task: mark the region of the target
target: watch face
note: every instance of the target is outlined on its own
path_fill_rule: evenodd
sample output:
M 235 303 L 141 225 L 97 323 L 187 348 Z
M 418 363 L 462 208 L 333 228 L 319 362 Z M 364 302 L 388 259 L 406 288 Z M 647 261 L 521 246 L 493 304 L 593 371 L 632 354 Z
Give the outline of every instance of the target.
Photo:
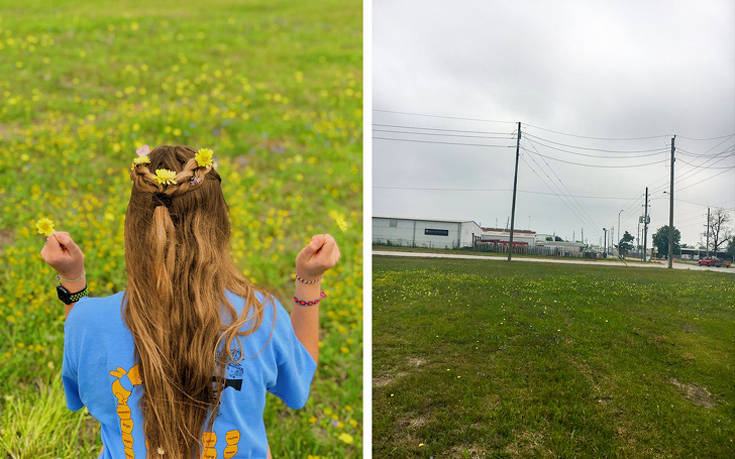
M 57 292 L 57 294 L 60 300 L 66 304 L 70 304 L 72 302 L 70 298 L 70 293 L 66 288 L 59 284 L 59 285 L 56 286 Z

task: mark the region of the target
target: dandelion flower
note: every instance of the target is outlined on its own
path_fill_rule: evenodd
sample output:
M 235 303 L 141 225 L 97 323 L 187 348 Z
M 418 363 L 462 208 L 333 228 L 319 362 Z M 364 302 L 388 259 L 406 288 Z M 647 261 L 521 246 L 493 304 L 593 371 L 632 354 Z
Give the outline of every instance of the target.
M 147 164 L 149 164 L 151 162 L 149 157 L 145 155 L 141 156 L 139 156 L 134 159 L 133 162 L 134 165 Z
M 213 150 L 206 148 L 202 148 L 196 153 L 195 158 L 199 167 L 211 167 L 214 165 L 213 156 Z
M 46 236 L 50 236 L 54 231 L 54 225 L 52 220 L 44 217 L 38 220 L 36 224 L 37 229 L 39 234 L 42 234 Z
M 164 185 L 175 185 L 176 183 L 175 178 L 176 172 L 166 169 L 157 169 L 155 172 L 155 177 L 159 184 Z
M 334 210 L 333 210 L 329 212 L 329 216 L 333 219 L 339 228 L 342 232 L 345 232 L 348 226 L 348 225 L 345 219 L 344 215 Z
M 338 437 L 338 439 L 347 444 L 351 445 L 354 441 L 352 435 L 342 432 Z

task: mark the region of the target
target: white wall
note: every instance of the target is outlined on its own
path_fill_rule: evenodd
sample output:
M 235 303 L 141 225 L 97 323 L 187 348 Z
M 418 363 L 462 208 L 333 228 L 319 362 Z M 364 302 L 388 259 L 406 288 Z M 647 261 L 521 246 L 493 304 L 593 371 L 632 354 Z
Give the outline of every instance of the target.
M 458 248 L 472 245 L 472 233 L 479 235 L 482 229 L 473 222 L 449 222 L 426 220 L 393 219 L 381 217 L 373 217 L 373 243 L 378 244 L 435 248 Z M 427 229 L 446 230 L 447 235 L 437 235 L 425 234 Z

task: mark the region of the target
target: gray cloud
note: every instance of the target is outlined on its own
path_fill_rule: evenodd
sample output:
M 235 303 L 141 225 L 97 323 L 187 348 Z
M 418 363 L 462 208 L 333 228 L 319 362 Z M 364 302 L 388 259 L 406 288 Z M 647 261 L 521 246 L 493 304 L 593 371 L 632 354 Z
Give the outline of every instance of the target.
M 639 2 L 539 1 L 501 2 L 375 1 L 373 5 L 373 103 L 375 108 L 431 114 L 447 114 L 474 118 L 515 121 L 586 136 L 629 137 L 676 134 L 693 137 L 709 137 L 735 132 L 735 3 L 725 0 L 704 2 Z M 635 233 L 645 185 L 655 191 L 651 205 L 652 229 L 668 224 L 667 163 L 618 169 L 585 168 L 548 160 L 524 152 L 519 168 L 519 190 L 550 192 L 550 182 L 575 195 L 628 198 L 624 200 L 575 198 L 566 204 L 556 196 L 520 193 L 517 205 L 517 222 L 540 232 L 555 232 L 569 239 L 584 226 L 586 237 L 596 244 L 604 227 L 617 226 L 618 210 L 623 209 L 623 229 Z M 454 145 L 373 140 L 373 178 L 376 186 L 511 189 L 515 148 L 483 148 Z M 510 193 L 387 189 L 375 188 L 373 196 L 374 215 L 479 219 L 483 224 L 504 226 L 510 211 Z M 676 167 L 680 187 L 688 187 L 677 194 L 675 225 L 681 228 L 683 242 L 699 241 L 707 205 L 735 208 L 735 169 L 705 181 L 721 169 L 703 169 L 690 175 L 691 167 L 679 162 Z M 528 132 L 551 141 L 588 147 L 624 150 L 662 148 L 660 155 L 622 160 L 591 158 L 537 146 L 540 153 L 569 161 L 607 165 L 634 165 L 668 158 L 669 137 L 630 141 L 598 141 L 555 134 L 528 126 Z M 375 111 L 374 123 L 510 133 L 516 126 L 509 124 L 412 116 Z M 718 152 L 735 143 L 735 138 L 701 141 L 679 138 L 677 145 L 691 152 Z M 428 139 L 442 141 L 514 144 L 514 140 L 490 140 L 375 132 L 373 136 Z M 735 165 L 732 156 L 713 164 L 717 166 Z M 681 157 L 695 164 L 705 162 L 701 157 Z M 583 153 L 603 155 L 615 154 L 574 149 Z

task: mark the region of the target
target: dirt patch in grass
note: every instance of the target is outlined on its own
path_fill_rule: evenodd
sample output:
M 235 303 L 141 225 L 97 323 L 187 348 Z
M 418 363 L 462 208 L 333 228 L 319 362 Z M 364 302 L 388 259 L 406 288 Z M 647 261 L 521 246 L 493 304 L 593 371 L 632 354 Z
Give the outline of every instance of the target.
M 457 445 L 448 450 L 444 452 L 443 457 L 460 458 L 482 458 L 486 457 L 486 452 L 485 448 L 481 445 L 477 444 L 472 444 L 468 445 Z
M 426 360 L 422 358 L 412 357 L 408 359 L 409 366 L 410 365 L 414 367 L 418 367 L 422 365 L 426 362 Z
M 683 383 L 672 377 L 670 381 L 683 395 L 686 398 L 696 405 L 710 408 L 714 406 L 714 400 L 711 394 L 704 387 L 700 387 L 693 384 L 689 384 Z
M 515 457 L 542 456 L 549 455 L 549 451 L 544 451 L 542 447 L 543 439 L 543 435 L 539 432 L 531 432 L 525 431 L 516 436 L 515 440 L 506 446 L 505 451 L 509 454 Z
M 403 372 L 397 372 L 392 374 L 387 374 L 379 376 L 373 378 L 373 387 L 384 387 L 389 385 L 396 379 L 402 378 L 409 373 Z
M 0 250 L 5 247 L 11 245 L 13 241 L 13 230 L 9 228 L 5 229 L 0 229 Z

